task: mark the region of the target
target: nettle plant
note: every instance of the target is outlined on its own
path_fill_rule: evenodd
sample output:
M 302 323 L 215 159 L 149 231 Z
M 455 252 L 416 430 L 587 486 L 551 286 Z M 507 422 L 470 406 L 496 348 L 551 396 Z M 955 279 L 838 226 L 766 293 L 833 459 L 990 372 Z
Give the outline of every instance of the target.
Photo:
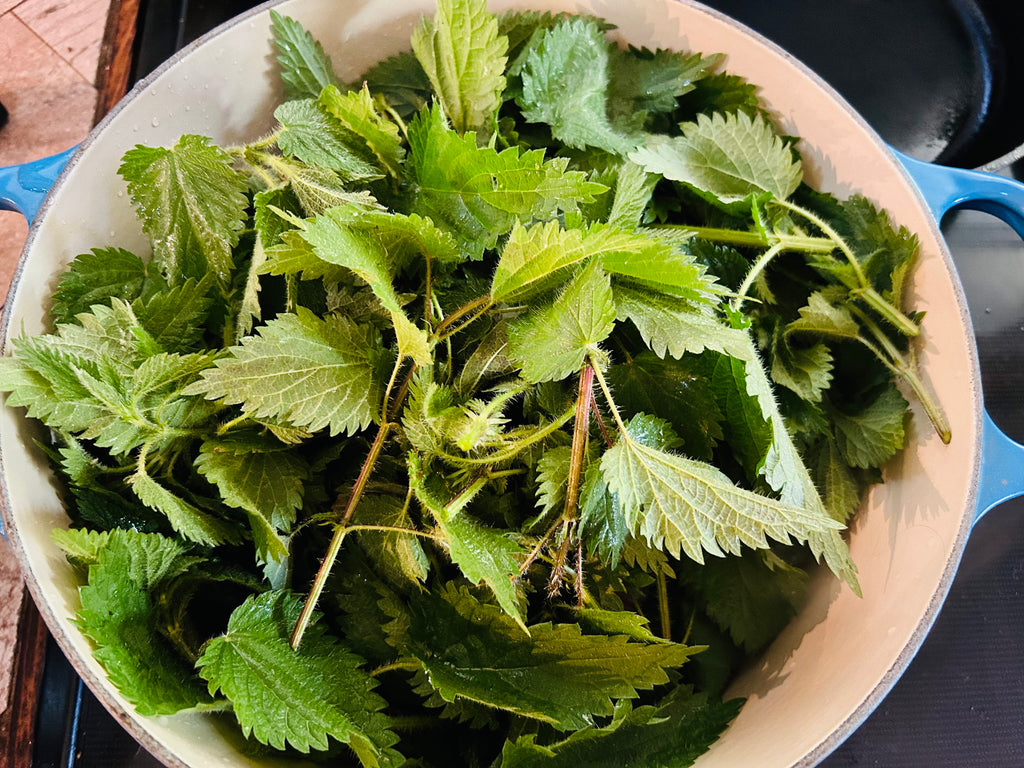
M 616 46 L 598 18 L 533 13 L 489 14 L 481 0 L 444 0 L 413 34 L 411 50 L 372 67 L 356 85 L 339 82 L 323 49 L 295 20 L 270 12 L 285 91 L 274 132 L 245 146 L 222 147 L 193 134 L 166 148 L 135 147 L 119 167 L 153 250 L 148 259 L 112 246 L 75 257 L 53 295 L 53 333 L 18 339 L 0 371 L 8 402 L 47 424 L 73 527 L 53 537 L 86 574 L 77 621 L 118 689 L 145 715 L 195 710 L 232 711 L 246 736 L 273 747 L 336 757 L 343 743 L 362 765 L 622 765 L 687 765 L 717 738 L 741 705 L 719 698 L 734 669 L 773 638 L 799 608 L 808 567 L 821 560 L 856 591 L 856 573 L 841 532 L 880 465 L 902 448 L 907 405 L 896 384 L 914 390 L 945 440 L 949 428 L 916 375 L 908 346 L 920 319 L 901 307 L 917 240 L 861 196 L 842 202 L 805 185 L 795 139 L 778 134 L 751 83 L 721 71 L 723 57 Z

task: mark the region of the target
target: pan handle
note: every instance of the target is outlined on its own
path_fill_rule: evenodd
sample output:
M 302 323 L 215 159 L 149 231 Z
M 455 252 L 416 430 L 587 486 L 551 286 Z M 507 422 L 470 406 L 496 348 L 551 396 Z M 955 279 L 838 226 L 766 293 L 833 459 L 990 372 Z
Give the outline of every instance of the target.
M 0 168 L 0 210 L 14 211 L 22 214 L 31 224 L 49 190 L 77 147 L 77 145 L 58 154 L 23 164 Z
M 1024 240 L 1024 184 L 1000 175 L 925 163 L 894 150 L 895 155 L 916 183 L 938 222 L 952 208 L 966 208 L 983 211 L 1002 219 Z M 1024 446 L 1014 441 L 999 429 L 986 411 L 983 418 L 982 457 L 975 522 L 992 508 L 1005 501 L 1024 494 Z

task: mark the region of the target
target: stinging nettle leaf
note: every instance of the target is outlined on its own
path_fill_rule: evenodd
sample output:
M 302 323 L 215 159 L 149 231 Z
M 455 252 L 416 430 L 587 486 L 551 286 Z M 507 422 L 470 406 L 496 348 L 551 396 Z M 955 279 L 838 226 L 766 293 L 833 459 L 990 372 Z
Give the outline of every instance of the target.
M 278 145 L 283 153 L 308 165 L 329 169 L 337 172 L 343 182 L 374 180 L 382 176 L 382 172 L 354 151 L 351 145 L 355 140 L 336 118 L 326 112 L 319 102 L 313 99 L 303 99 L 284 103 L 275 110 L 274 116 L 282 126 L 277 139 Z
M 571 17 L 560 21 L 537 36 L 525 53 L 525 60 L 521 70 L 522 92 L 517 100 L 527 121 L 549 124 L 554 137 L 571 147 L 581 148 L 591 146 L 624 156 L 638 145 L 638 138 L 622 133 L 611 125 L 607 113 L 607 96 L 609 81 L 609 55 L 611 47 L 601 27 L 595 20 L 582 17 Z
M 334 86 L 327 86 L 318 98 L 318 105 L 360 141 L 378 165 L 394 177 L 401 178 L 405 152 L 397 124 L 379 114 L 365 82 L 360 90 L 343 93 Z
M 334 73 L 331 61 L 318 41 L 295 19 L 281 14 L 275 10 L 271 10 L 271 29 L 277 54 L 277 60 L 281 68 L 281 76 L 288 99 L 316 98 L 325 86 L 338 84 L 338 79 Z
M 366 768 L 397 768 L 404 760 L 392 747 L 399 739 L 390 729 L 390 719 L 381 712 L 386 702 L 374 691 L 376 682 L 361 668 L 364 662 L 313 623 L 297 651 L 290 648 L 289 633 L 299 614 L 300 602 L 287 592 L 277 591 L 250 597 L 230 615 L 226 632 L 209 643 L 197 663 L 201 676 L 208 681 L 211 693 L 220 690 L 229 698 L 244 733 L 281 750 L 288 745 L 303 753 L 330 748 L 329 736 L 349 746 Z
M 739 112 L 731 114 L 698 115 L 696 123 L 683 124 L 683 135 L 678 137 L 650 136 L 645 146 L 631 152 L 629 157 L 648 171 L 685 184 L 707 200 L 728 210 L 739 212 L 749 209 L 750 200 L 768 197 L 785 200 L 796 190 L 802 179 L 801 162 L 776 134 L 773 126 L 764 118 Z
M 75 315 L 87 312 L 94 303 L 109 303 L 111 296 L 130 302 L 141 293 L 146 276 L 146 266 L 138 256 L 122 248 L 95 248 L 88 252 L 76 256 L 62 276 L 53 294 L 52 319 L 58 324 L 73 322 Z
M 499 238 L 511 229 L 515 221 L 546 220 L 554 218 L 558 212 L 574 210 L 581 202 L 590 202 L 607 187 L 587 180 L 585 173 L 567 170 L 568 158 L 555 158 L 545 161 L 542 150 L 521 151 L 514 146 L 499 152 L 490 147 L 477 147 L 475 135 L 460 136 L 449 127 L 441 110 L 435 107 L 421 112 L 409 127 L 410 154 L 407 166 L 415 183 L 409 212 L 431 219 L 437 226 L 448 231 L 460 241 L 468 258 L 479 259 L 485 249 L 494 248 Z
M 79 590 L 82 605 L 74 621 L 95 646 L 94 654 L 118 689 L 142 715 L 169 714 L 211 701 L 188 662 L 179 656 L 158 630 L 158 590 L 189 567 L 196 560 L 186 554 L 187 548 L 178 541 L 158 535 L 117 529 L 103 535 L 91 552 L 88 583 Z
M 590 354 L 602 354 L 598 346 L 613 330 L 615 318 L 615 307 L 609 277 L 601 271 L 596 262 L 592 262 L 579 272 L 553 304 L 541 308 L 523 319 L 511 324 L 509 328 L 509 358 L 520 367 L 523 378 L 533 383 L 563 379 L 580 369 Z
M 792 539 L 806 541 L 810 533 L 840 528 L 839 524 L 827 517 L 739 488 L 714 466 L 643 445 L 624 434 L 619 442 L 605 453 L 600 464 L 607 486 L 617 495 L 633 532 L 646 538 L 652 547 L 659 547 L 676 556 L 682 551 L 693 560 L 703 564 L 705 552 L 719 557 L 727 552 L 739 553 L 741 544 L 754 548 L 767 548 L 768 538 L 785 543 Z
M 137 146 L 125 153 L 119 172 L 127 183 L 129 193 L 152 245 L 154 259 L 172 286 L 187 277 L 202 278 L 208 271 L 214 273 L 222 285 L 229 285 L 233 266 L 232 248 L 237 244 L 246 219 L 246 185 L 243 178 L 232 166 L 232 159 L 225 151 L 211 144 L 209 138 L 184 134 L 172 148 L 156 148 Z
M 500 103 L 505 84 L 504 72 L 506 63 L 507 38 L 499 34 L 497 18 L 487 10 L 486 0 L 438 0 L 436 13 L 433 19 L 424 18 L 412 34 L 412 47 L 448 117 L 459 134 L 476 130 L 489 131 Z
M 203 372 L 202 380 L 191 385 L 184 393 L 242 406 L 243 412 L 254 418 L 282 419 L 292 426 L 316 431 L 327 428 L 332 435 L 357 432 L 368 426 L 379 413 L 381 389 L 371 355 L 381 349 L 380 340 L 364 329 L 337 315 L 321 319 L 301 306 L 295 315 L 282 315 L 261 327 L 258 335 L 245 338 L 240 345 L 229 348 L 231 355 L 217 360 L 216 367 Z
M 495 607 L 479 602 L 467 589 L 448 584 L 439 595 L 433 593 L 411 603 L 406 653 L 411 653 L 422 663 L 432 685 L 446 701 L 466 699 L 546 722 L 562 731 L 590 726 L 593 716 L 613 714 L 612 699 L 636 698 L 639 691 L 669 681 L 664 669 L 681 666 L 698 649 L 682 645 L 633 643 L 626 636 L 584 635 L 576 624 L 533 624 L 528 635 Z

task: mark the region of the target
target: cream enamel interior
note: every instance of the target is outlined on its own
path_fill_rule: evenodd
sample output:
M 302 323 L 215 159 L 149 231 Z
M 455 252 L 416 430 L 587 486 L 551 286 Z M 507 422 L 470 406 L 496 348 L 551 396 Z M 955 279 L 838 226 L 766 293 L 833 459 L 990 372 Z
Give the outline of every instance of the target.
M 917 352 L 926 380 L 947 410 L 955 439 L 943 447 L 918 409 L 908 440 L 910 447 L 886 472 L 888 483 L 873 492 L 854 526 L 851 552 L 860 570 L 863 598 L 858 598 L 824 572 L 816 574 L 807 606 L 756 666 L 738 681 L 731 692 L 750 697 L 738 719 L 698 764 L 702 768 L 811 765 L 821 759 L 864 718 L 909 661 L 934 618 L 960 557 L 973 511 L 980 439 L 980 383 L 965 302 L 935 224 L 903 172 L 871 131 L 834 94 L 783 53 L 732 22 L 699 6 L 665 0 L 615 3 L 611 0 L 514 2 L 504 0 L 491 8 L 522 7 L 593 12 L 615 23 L 621 40 L 644 45 L 727 53 L 727 69 L 757 82 L 785 132 L 800 135 L 808 179 L 841 197 L 859 191 L 887 209 L 895 220 L 919 234 L 922 256 L 913 277 L 911 307 L 928 312 Z M 244 17 L 175 59 L 135 90 L 91 136 L 60 181 L 31 234 L 5 320 L 5 337 L 38 332 L 55 276 L 71 257 L 92 247 L 119 245 L 144 253 L 147 248 L 116 170 L 122 153 L 135 144 L 170 144 L 182 133 L 201 133 L 227 143 L 249 140 L 269 128 L 279 95 L 270 43 L 268 14 L 265 8 Z M 214 717 L 196 715 L 142 718 L 108 685 L 84 638 L 70 622 L 77 606 L 77 577 L 50 541 L 50 529 L 67 524 L 54 488 L 21 410 L 1 409 L 0 434 L 5 519 L 34 595 L 55 635 L 88 683 L 146 747 L 170 764 L 198 767 L 261 764 L 239 756 L 231 727 Z M 409 32 L 432 2 L 289 0 L 276 7 L 303 22 L 324 44 L 343 77 L 356 77 L 369 63 L 408 47 Z

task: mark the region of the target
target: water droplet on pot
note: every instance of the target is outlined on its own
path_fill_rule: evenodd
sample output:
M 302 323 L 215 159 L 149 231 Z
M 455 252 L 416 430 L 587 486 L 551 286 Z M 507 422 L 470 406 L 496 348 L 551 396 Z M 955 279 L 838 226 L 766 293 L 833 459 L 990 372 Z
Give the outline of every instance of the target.
M 151 124 L 154 128 L 159 127 L 159 122 L 158 118 L 154 117 L 153 117 L 151 121 Z

